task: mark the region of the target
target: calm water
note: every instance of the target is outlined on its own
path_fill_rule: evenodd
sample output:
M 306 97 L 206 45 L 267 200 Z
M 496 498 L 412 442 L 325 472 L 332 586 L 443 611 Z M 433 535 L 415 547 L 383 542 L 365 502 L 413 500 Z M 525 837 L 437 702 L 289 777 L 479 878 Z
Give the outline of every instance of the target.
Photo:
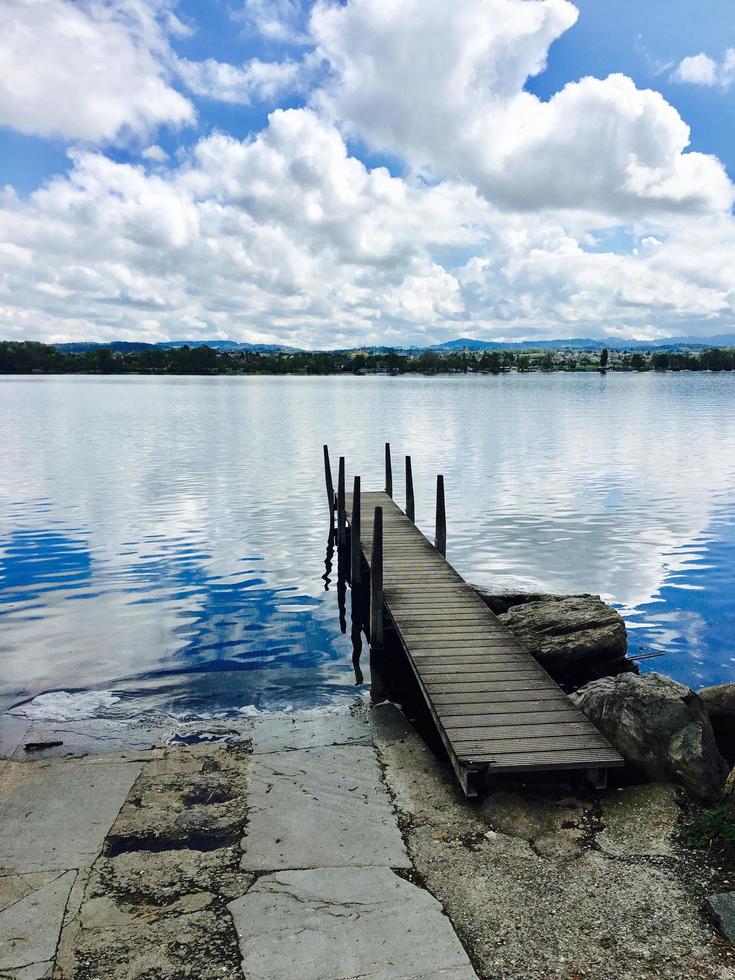
M 421 378 L 1 378 L 0 383 L 0 709 L 46 692 L 82 692 L 87 704 L 124 706 L 128 713 L 160 711 L 188 716 L 239 709 L 321 705 L 353 697 L 352 643 L 340 633 L 334 587 L 325 592 L 326 503 L 321 462 L 322 443 L 347 456 L 349 476 L 361 472 L 364 486 L 381 489 L 383 442 L 393 443 L 396 496 L 403 503 L 401 453 L 412 453 L 419 526 L 432 533 L 434 474 L 446 474 L 449 558 L 469 580 L 488 587 L 568 592 L 597 591 L 620 607 L 629 625 L 633 653 L 664 653 L 642 663 L 696 686 L 735 678 L 735 378 L 722 375 L 531 375 L 522 376 Z

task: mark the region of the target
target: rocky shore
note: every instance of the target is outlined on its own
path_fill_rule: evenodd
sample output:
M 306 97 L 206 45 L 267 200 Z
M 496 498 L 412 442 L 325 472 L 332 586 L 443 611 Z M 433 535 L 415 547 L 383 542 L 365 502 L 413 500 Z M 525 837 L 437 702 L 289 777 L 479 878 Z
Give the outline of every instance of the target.
M 625 759 L 628 773 L 642 780 L 677 782 L 694 799 L 711 804 L 721 799 L 735 753 L 735 683 L 718 685 L 695 692 L 658 672 L 641 675 L 637 663 L 627 658 L 627 638 L 624 622 L 617 612 L 595 595 L 572 596 L 492 594 L 476 588 L 477 593 L 555 679 Z
M 596 597 L 494 596 L 486 599 L 627 759 L 616 784 L 601 792 L 574 781 L 501 782 L 476 801 L 465 800 L 446 761 L 421 738 L 399 706 L 360 699 L 340 710 L 255 717 L 148 732 L 90 720 L 49 726 L 6 715 L 0 720 L 5 756 L 0 771 L 0 977 L 22 980 L 169 980 L 232 977 L 272 980 L 373 977 L 431 980 L 735 980 L 735 868 L 709 846 L 692 846 L 695 822 L 735 813 L 735 778 L 732 774 L 733 684 L 696 692 L 658 674 L 640 675 L 628 656 L 621 617 Z

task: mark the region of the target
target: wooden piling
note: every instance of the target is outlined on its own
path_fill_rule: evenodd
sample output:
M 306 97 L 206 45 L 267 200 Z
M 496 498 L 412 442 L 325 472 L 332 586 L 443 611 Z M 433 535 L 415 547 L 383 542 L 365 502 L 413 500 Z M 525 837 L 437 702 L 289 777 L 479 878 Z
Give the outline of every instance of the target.
M 392 466 L 391 457 L 390 443 L 386 442 L 385 445 L 385 491 L 388 496 L 392 498 L 393 494 Z
M 384 636 L 383 611 L 384 596 L 383 583 L 383 508 L 379 506 L 374 509 L 373 535 L 370 572 L 370 643 L 371 649 L 382 649 Z
M 411 458 L 408 454 L 405 458 L 406 496 L 406 515 L 412 523 L 415 523 L 415 506 Z
M 334 520 L 335 501 L 334 490 L 328 446 L 325 444 L 323 447 L 326 489 L 330 512 L 330 526 L 333 526 Z
M 436 502 L 435 537 L 435 547 L 443 557 L 446 557 L 446 517 L 445 504 L 444 481 L 443 475 L 437 475 Z
M 346 521 L 345 498 L 345 457 L 339 457 L 337 505 L 338 539 L 338 545 L 340 549 L 344 549 L 346 542 Z
M 360 476 L 354 476 L 354 482 L 352 503 L 351 532 L 351 583 L 353 588 L 361 583 L 362 567 L 361 539 L 360 534 L 361 512 Z

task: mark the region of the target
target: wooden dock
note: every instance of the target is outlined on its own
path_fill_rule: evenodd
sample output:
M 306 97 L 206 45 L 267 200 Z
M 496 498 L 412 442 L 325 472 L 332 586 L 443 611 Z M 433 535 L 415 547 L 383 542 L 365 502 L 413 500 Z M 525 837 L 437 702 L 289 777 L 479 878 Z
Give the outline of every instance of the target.
M 371 641 L 382 642 L 382 613 L 389 615 L 465 794 L 475 795 L 475 780 L 493 773 L 528 773 L 559 770 L 580 770 L 597 785 L 604 785 L 607 768 L 624 765 L 621 757 L 548 674 L 488 608 L 465 581 L 385 492 L 359 493 L 359 480 L 355 483 L 360 506 L 355 510 L 353 494 L 344 494 L 344 512 L 351 528 L 357 523 L 360 555 L 373 573 L 374 520 L 379 513 L 378 547 L 382 552 L 382 581 L 372 585 L 380 610 L 373 599 Z M 437 517 L 444 513 L 443 492 L 437 504 Z M 442 544 L 442 529 L 438 520 L 437 542 Z

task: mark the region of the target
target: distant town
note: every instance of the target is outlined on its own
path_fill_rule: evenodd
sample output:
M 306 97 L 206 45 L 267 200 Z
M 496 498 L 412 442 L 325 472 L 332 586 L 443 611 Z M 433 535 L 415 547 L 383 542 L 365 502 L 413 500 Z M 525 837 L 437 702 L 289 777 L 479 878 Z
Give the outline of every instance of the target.
M 724 347 L 659 347 L 648 349 L 559 347 L 508 349 L 494 345 L 469 347 L 457 342 L 425 349 L 364 348 L 336 351 L 307 351 L 273 346 L 236 344 L 232 342 L 141 344 L 130 343 L 49 345 L 28 341 L 2 341 L 0 345 L 0 374 L 151 374 L 252 375 L 412 374 L 476 373 L 499 374 L 509 372 L 731 371 L 735 369 L 735 345 Z

